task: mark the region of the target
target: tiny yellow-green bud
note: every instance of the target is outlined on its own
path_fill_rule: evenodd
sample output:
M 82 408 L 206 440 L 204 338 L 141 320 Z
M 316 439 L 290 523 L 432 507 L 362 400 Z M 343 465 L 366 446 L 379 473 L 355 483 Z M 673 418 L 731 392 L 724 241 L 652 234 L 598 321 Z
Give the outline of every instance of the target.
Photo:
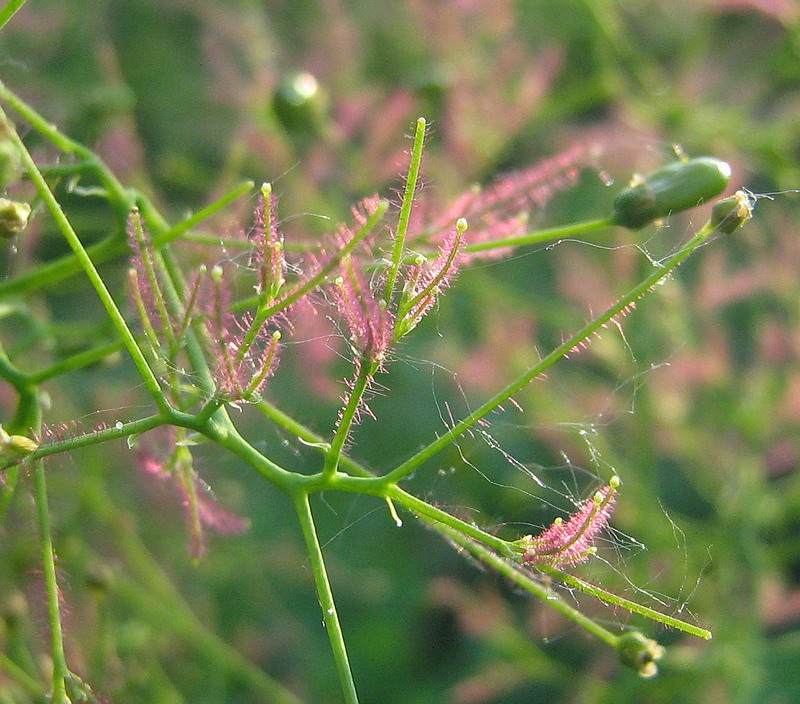
M 726 234 L 730 234 L 740 227 L 752 217 L 754 198 L 744 191 L 739 190 L 732 196 L 719 201 L 713 206 L 711 216 L 711 223 L 717 231 Z
M 632 229 L 639 229 L 659 218 L 699 206 L 722 193 L 729 183 L 731 172 L 730 166 L 726 162 L 710 157 L 701 157 L 668 165 L 643 178 L 637 178 L 617 196 L 614 202 L 614 219 L 616 224 Z
M 618 653 L 622 664 L 637 671 L 641 677 L 648 678 L 655 676 L 657 672 L 656 661 L 663 657 L 665 649 L 656 642 L 637 631 L 628 631 L 620 636 L 617 643 Z
M 4 198 L 0 198 L 0 238 L 10 238 L 17 234 L 27 226 L 31 211 L 31 207 L 28 203 L 15 201 Z
M 39 446 L 35 441 L 30 438 L 19 435 L 8 435 L 4 433 L 0 440 L 0 460 L 7 461 L 15 463 L 20 461 L 37 450 Z

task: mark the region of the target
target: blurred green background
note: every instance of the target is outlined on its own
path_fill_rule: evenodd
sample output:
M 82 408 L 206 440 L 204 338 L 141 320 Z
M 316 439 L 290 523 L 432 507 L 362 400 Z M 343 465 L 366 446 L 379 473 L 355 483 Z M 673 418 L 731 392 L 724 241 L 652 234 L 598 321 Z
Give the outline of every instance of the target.
M 476 435 L 417 471 L 408 486 L 459 515 L 514 536 L 546 524 L 616 472 L 623 482 L 613 538 L 580 574 L 603 587 L 713 629 L 711 643 L 672 633 L 576 594 L 580 607 L 608 626 L 634 624 L 670 647 L 657 679 L 645 681 L 616 664 L 616 654 L 473 563 L 410 519 L 398 530 L 383 507 L 365 498 L 327 496 L 315 505 L 361 701 L 389 704 L 518 704 L 534 702 L 724 702 L 781 704 L 800 701 L 800 299 L 800 166 L 800 6 L 790 0 L 690 1 L 539 0 L 277 1 L 30 0 L 0 35 L 1 79 L 68 134 L 98 150 L 124 182 L 149 192 L 174 222 L 246 178 L 274 183 L 288 241 L 317 236 L 362 196 L 399 187 L 414 119 L 423 114 L 432 124 L 423 170 L 431 208 L 471 186 L 578 145 L 599 150 L 575 187 L 558 192 L 530 220 L 543 227 L 607 215 L 615 192 L 631 175 L 674 159 L 674 144 L 691 156 L 711 154 L 733 164 L 735 186 L 763 195 L 747 228 L 702 249 L 669 283 L 648 294 L 621 324 L 516 397 L 524 411 L 510 409 L 492 419 L 491 440 Z M 340 695 L 299 531 L 286 498 L 213 450 L 199 451 L 197 465 L 224 505 L 250 518 L 253 529 L 244 536 L 213 538 L 209 556 L 193 565 L 179 506 L 138 474 L 124 443 L 51 462 L 51 494 L 64 591 L 69 662 L 110 702 L 270 702 L 244 675 L 233 675 L 161 579 L 168 575 L 202 624 L 308 703 L 338 703 Z M 436 311 L 401 350 L 372 405 L 376 418 L 356 430 L 353 455 L 378 471 L 389 469 L 517 374 L 590 316 L 618 298 L 703 222 L 704 212 L 693 212 L 637 233 L 618 230 L 466 269 Z M 84 282 L 77 278 L 23 301 L 8 301 L 1 315 L 4 344 L 29 369 L 111 336 Z M 0 533 L 0 580 L 6 653 L 46 652 L 33 508 L 23 495 Z M 145 415 L 146 399 L 124 359 L 54 380 L 49 424 L 79 419 L 82 427 Z M 322 434 L 330 433 L 348 366 L 335 353 L 314 359 L 301 343 L 287 350 L 270 398 Z M 276 460 L 301 471 L 316 471 L 317 457 L 245 409 L 241 426 Z M 66 251 L 45 217 L 1 261 L 9 277 Z M 60 194 L 84 242 L 103 237 L 112 221 L 101 200 L 62 188 Z M 224 236 L 247 219 L 251 200 L 205 229 Z M 11 683 L 0 674 L 1 701 L 27 701 Z M 56 151 L 30 135 L 38 159 L 52 162 Z M 11 390 L 1 386 L 3 419 L 14 409 Z M 103 270 L 118 285 L 126 264 L 117 261 Z

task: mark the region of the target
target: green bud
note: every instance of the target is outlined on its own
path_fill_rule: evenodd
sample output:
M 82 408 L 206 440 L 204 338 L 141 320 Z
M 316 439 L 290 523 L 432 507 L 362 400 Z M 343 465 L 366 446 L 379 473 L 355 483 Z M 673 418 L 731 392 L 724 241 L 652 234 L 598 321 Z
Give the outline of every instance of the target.
M 288 132 L 313 133 L 317 131 L 321 125 L 323 120 L 325 104 L 325 98 L 317 80 L 313 75 L 307 72 L 300 72 L 284 80 L 276 91 L 273 98 L 273 106 L 276 116 Z
M 726 162 L 710 157 L 701 157 L 668 165 L 654 172 L 645 178 L 637 177 L 614 200 L 614 219 L 617 224 L 632 229 L 639 229 L 659 218 L 698 206 L 717 196 L 727 187 L 731 173 L 730 167 Z
M 645 678 L 650 678 L 657 674 L 656 661 L 663 657 L 665 649 L 656 642 L 637 631 L 628 631 L 620 636 L 617 643 L 618 653 L 622 664 L 637 671 L 639 675 Z
M 4 464 L 9 462 L 15 464 L 37 450 L 39 446 L 35 441 L 27 437 L 19 435 L 7 435 L 4 431 L 0 431 L 0 459 Z
M 741 190 L 730 197 L 719 201 L 713 206 L 711 216 L 711 223 L 717 231 L 726 234 L 730 234 L 740 227 L 752 217 L 754 199 L 747 193 Z
M 31 211 L 31 206 L 27 203 L 14 201 L 4 198 L 0 198 L 0 238 L 9 239 L 21 231 L 27 226 Z

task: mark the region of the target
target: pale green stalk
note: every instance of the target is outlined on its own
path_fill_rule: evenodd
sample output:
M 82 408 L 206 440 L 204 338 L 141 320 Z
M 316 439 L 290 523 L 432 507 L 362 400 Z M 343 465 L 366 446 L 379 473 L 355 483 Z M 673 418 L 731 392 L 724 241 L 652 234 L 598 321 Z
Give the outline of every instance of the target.
M 347 403 L 341 414 L 337 429 L 326 456 L 323 471 L 323 479 L 330 479 L 336 472 L 338 468 L 340 457 L 364 394 L 375 371 L 375 365 L 364 359 L 360 363 L 358 374 L 348 397 Z
M 295 507 L 309 554 L 311 567 L 313 573 L 320 605 L 344 696 L 345 704 L 358 704 L 358 699 L 341 628 L 314 522 L 307 493 L 301 492 L 294 497 Z
M 52 691 L 50 700 L 52 704 L 68 704 L 69 700 L 66 693 L 66 680 L 69 675 L 65 657 L 60 611 L 60 598 L 56 575 L 55 562 L 47 497 L 45 470 L 43 462 L 37 461 L 34 465 L 35 498 L 40 535 L 43 564 L 43 573 L 46 587 L 48 619 L 50 631 L 52 666 Z
M 37 385 L 47 380 L 84 367 L 97 363 L 121 350 L 123 346 L 122 341 L 116 341 L 98 346 L 70 356 L 57 363 L 33 373 L 29 374 L 28 378 L 32 384 Z
M 707 640 L 712 638 L 711 632 L 706 629 L 685 622 L 609 592 L 585 581 L 571 574 L 547 565 L 537 565 L 536 569 L 546 574 L 554 577 L 566 585 L 576 588 L 596 598 L 609 604 L 646 617 L 669 627 L 674 628 Z
M 483 563 L 487 564 L 510 580 L 546 603 L 557 611 L 611 646 L 617 648 L 618 636 L 603 627 L 577 609 L 568 604 L 550 589 L 523 571 L 515 564 L 497 555 L 492 551 L 457 532 L 447 526 L 442 526 L 438 529 L 456 544 L 464 548 Z

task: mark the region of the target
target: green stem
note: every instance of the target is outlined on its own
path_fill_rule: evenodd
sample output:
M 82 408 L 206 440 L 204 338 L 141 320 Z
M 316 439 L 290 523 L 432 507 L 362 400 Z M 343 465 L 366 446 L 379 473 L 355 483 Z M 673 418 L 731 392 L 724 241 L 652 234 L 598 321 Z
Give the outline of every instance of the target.
M 599 330 L 667 276 L 706 240 L 713 230 L 710 224 L 706 224 L 688 243 L 601 315 L 594 319 L 501 391 L 394 470 L 385 475 L 387 481 L 398 482 L 409 475 L 418 467 L 472 428 L 477 423 L 576 347 Z
M 56 454 L 63 453 L 117 439 L 143 433 L 170 422 L 159 414 L 137 420 L 125 423 L 119 423 L 113 427 L 46 444 L 40 445 L 38 449 L 30 455 L 28 459 L 39 459 Z M 0 470 L 6 468 L 0 465 Z
M 358 699 L 342 632 L 325 566 L 322 552 L 315 527 L 308 497 L 305 492 L 300 492 L 294 497 L 295 507 L 309 554 L 313 574 L 319 601 L 344 696 L 345 704 L 358 704 Z
M 39 408 L 37 398 L 37 390 L 34 382 L 31 377 L 19 370 L 9 359 L 1 342 L 0 344 L 0 377 L 6 380 L 14 389 L 18 397 L 17 407 L 13 419 L 7 424 L 6 428 L 9 432 L 26 434 L 31 432 L 34 427 L 39 416 Z
M 365 393 L 374 372 L 374 364 L 363 359 L 360 364 L 359 371 L 345 407 L 342 412 L 337 429 L 326 456 L 323 471 L 323 479 L 330 479 L 337 471 L 341 455 L 359 406 Z
M 0 30 L 4 27 L 24 4 L 26 0 L 10 0 L 0 11 Z
M 263 455 L 240 435 L 230 420 L 226 416 L 220 421 L 216 415 L 207 421 L 199 420 L 197 415 L 174 411 L 170 415 L 170 424 L 196 431 L 228 450 L 277 487 L 288 493 L 307 482 L 309 477 L 288 471 Z
M 393 247 L 391 262 L 387 275 L 384 297 L 384 301 L 388 307 L 393 297 L 395 286 L 405 247 L 405 240 L 416 190 L 422 155 L 426 126 L 426 120 L 420 117 L 417 121 L 409 168 Z
M 546 574 L 554 577 L 563 583 L 578 589 L 606 603 L 623 608 L 631 612 L 641 615 L 665 625 L 704 639 L 712 639 L 711 631 L 690 624 L 604 590 L 573 575 L 562 571 L 556 568 L 545 565 L 537 565 L 536 569 Z
M 506 247 L 516 247 L 562 239 L 573 236 L 585 234 L 615 226 L 615 221 L 613 217 L 609 217 L 565 226 L 539 230 L 520 236 L 481 242 L 466 246 L 463 251 L 467 253 L 477 252 Z
M 0 297 L 23 294 L 33 290 L 50 287 L 59 282 L 82 271 L 80 260 L 72 253 L 55 260 L 39 266 L 33 270 L 6 281 L 0 282 Z M 127 246 L 118 232 L 101 241 L 86 247 L 86 251 L 92 261 L 99 264 L 127 251 Z
M 500 553 L 504 557 L 510 559 L 514 557 L 515 553 L 509 542 L 481 530 L 475 526 L 465 522 L 433 506 L 395 485 L 386 488 L 385 497 L 396 501 L 413 513 L 432 525 L 440 524 L 448 527 L 472 538 Z
M 159 409 L 163 411 L 168 410 L 169 403 L 160 387 L 157 379 L 148 364 L 133 335 L 84 247 L 46 182 L 39 171 L 30 154 L 3 110 L 0 107 L 0 119 L 7 128 L 8 136 L 18 149 L 22 160 L 31 178 L 59 228 L 72 249 L 102 302 L 114 327 L 122 339 L 138 370 Z
M 53 668 L 52 678 L 53 688 L 51 702 L 55 704 L 68 704 L 65 682 L 69 674 L 65 659 L 59 600 L 59 590 L 56 577 L 55 560 L 51 534 L 51 528 L 47 496 L 44 462 L 38 461 L 34 464 L 35 498 L 40 533 L 43 563 L 43 570 L 46 588 Z

